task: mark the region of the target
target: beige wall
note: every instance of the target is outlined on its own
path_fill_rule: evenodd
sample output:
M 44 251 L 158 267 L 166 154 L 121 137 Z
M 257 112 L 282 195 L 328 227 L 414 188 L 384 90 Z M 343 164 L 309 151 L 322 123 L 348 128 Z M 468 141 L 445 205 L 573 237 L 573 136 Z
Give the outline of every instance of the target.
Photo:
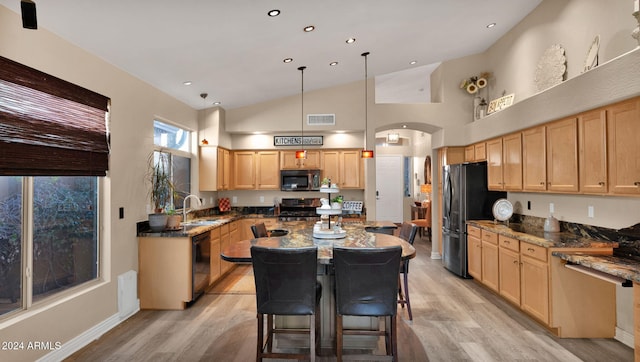
M 137 244 L 135 222 L 146 219 L 147 192 L 143 180 L 147 157 L 152 149 L 152 121 L 156 116 L 197 130 L 197 115 L 195 111 L 165 94 L 61 39 L 41 27 L 36 31 L 22 29 L 20 16 L 0 5 L 0 55 L 100 93 L 111 98 L 111 148 L 109 177 L 104 181 L 106 198 L 103 205 L 105 231 L 102 240 L 106 264 L 102 266 L 104 281 L 87 290 L 78 291 L 71 296 L 38 306 L 29 311 L 7 321 L 0 322 L 0 341 L 58 341 L 64 343 L 117 314 L 117 299 L 116 286 L 117 276 L 129 270 L 137 270 Z M 49 351 L 31 350 L 19 352 L 0 351 L 0 361 L 33 361 Z M 125 219 L 118 219 L 118 207 L 125 207 Z

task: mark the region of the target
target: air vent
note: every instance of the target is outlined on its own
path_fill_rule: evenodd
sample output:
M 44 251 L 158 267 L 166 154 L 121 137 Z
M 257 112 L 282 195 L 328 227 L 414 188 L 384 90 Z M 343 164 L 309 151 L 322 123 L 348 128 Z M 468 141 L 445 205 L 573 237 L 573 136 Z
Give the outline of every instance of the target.
M 308 114 L 307 117 L 307 124 L 309 125 L 324 126 L 328 126 L 335 125 L 335 114 Z

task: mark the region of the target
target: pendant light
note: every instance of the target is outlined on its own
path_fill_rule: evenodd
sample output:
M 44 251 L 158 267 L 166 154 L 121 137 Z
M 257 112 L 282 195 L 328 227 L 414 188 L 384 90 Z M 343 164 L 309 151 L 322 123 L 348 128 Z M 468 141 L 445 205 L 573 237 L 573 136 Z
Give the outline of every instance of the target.
M 307 68 L 304 66 L 302 66 L 297 69 L 301 71 L 301 141 L 302 149 L 297 151 L 295 155 L 296 159 L 306 159 L 306 151 L 304 148 L 304 91 L 304 70 Z
M 206 119 L 205 121 L 205 126 L 203 129 L 203 137 L 202 142 L 201 140 L 202 145 L 208 145 L 209 143 L 207 139 L 206 138 Z M 207 93 L 201 93 L 200 96 L 203 100 L 203 107 L 206 107 L 206 99 L 208 95 Z
M 371 53 L 365 52 L 360 55 L 364 57 L 365 73 L 364 91 L 365 97 L 365 122 L 364 143 L 364 147 L 361 154 L 361 158 L 374 158 L 374 150 L 367 150 L 367 137 L 368 115 L 368 89 L 367 85 L 368 81 L 367 75 L 367 56 Z

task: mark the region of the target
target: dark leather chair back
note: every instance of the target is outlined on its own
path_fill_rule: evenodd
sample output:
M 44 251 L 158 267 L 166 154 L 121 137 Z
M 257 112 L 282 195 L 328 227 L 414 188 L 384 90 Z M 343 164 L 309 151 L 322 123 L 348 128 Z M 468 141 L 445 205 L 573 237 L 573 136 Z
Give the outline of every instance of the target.
M 370 226 L 365 226 L 365 231 L 373 233 L 377 233 L 384 234 L 393 235 L 395 228 L 384 227 Z
M 418 230 L 418 226 L 412 223 L 407 222 L 403 222 L 403 223 L 400 228 L 399 235 L 399 237 L 413 245 L 416 234 Z
M 251 226 L 252 233 L 253 231 L 254 238 L 269 237 L 266 227 L 264 223 L 257 223 Z
M 278 249 L 252 246 L 251 251 L 256 291 L 257 312 L 261 314 L 288 315 L 309 315 L 314 314 L 316 302 L 317 288 L 317 280 L 316 276 L 317 268 L 317 247 L 312 247 L 289 249 Z
M 365 248 L 353 248 L 333 247 L 333 257 L 335 272 L 337 313 L 341 315 L 368 316 L 392 316 L 396 314 L 397 306 L 398 280 L 398 273 L 402 250 L 400 246 L 373 249 Z

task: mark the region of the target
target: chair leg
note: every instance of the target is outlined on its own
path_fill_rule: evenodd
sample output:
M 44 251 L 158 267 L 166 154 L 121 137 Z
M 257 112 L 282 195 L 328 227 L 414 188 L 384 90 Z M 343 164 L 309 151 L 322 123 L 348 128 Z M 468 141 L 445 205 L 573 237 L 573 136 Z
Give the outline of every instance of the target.
M 337 362 L 342 362 L 342 355 L 343 335 L 343 320 L 341 315 L 336 314 L 336 350 Z
M 411 308 L 409 292 L 408 285 L 408 273 L 404 272 L 404 286 L 405 302 L 407 306 L 407 311 L 409 316 L 409 320 L 412 321 L 412 312 Z
M 316 306 L 316 308 L 314 316 L 313 316 L 315 320 L 315 354 L 319 355 L 320 351 L 321 331 L 321 325 L 320 310 L 319 306 Z
M 267 350 L 270 354 L 272 352 L 272 348 L 274 335 L 274 328 L 273 315 L 267 315 Z
M 399 303 L 400 303 L 402 308 L 404 308 L 404 297 L 402 289 L 402 285 L 400 277 L 400 274 L 398 274 L 398 289 Z
M 262 361 L 262 356 L 261 358 L 262 353 L 264 340 L 263 341 L 264 335 L 264 319 L 262 314 L 257 314 L 257 349 L 256 360 L 257 362 Z
M 316 330 L 316 320 L 315 315 L 311 315 L 310 318 L 309 334 L 310 338 L 309 342 L 310 350 L 309 355 L 310 353 L 310 360 L 311 362 L 315 362 L 316 352 L 316 340 L 317 336 L 315 332 Z
M 396 318 L 397 314 L 390 317 L 391 321 L 391 344 L 392 348 L 393 361 L 398 361 L 397 340 L 397 320 Z

